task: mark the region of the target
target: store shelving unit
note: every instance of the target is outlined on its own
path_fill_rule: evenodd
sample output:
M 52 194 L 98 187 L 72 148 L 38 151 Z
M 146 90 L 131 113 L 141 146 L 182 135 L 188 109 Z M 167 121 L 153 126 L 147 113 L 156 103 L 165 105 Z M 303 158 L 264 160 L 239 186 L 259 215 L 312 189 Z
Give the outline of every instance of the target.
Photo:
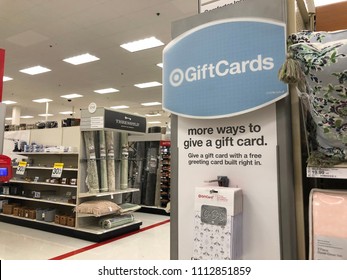
M 136 203 L 141 204 L 141 212 L 163 215 L 170 215 L 166 211 L 167 204 L 170 200 L 170 195 L 171 167 L 170 163 L 171 155 L 170 148 L 171 144 L 170 140 L 166 139 L 166 136 L 160 133 L 147 133 L 144 135 L 129 135 L 129 143 L 132 151 L 132 155 L 129 159 L 131 162 L 131 167 L 129 173 L 130 177 L 129 181 L 136 187 L 140 188 L 141 192 L 139 196 L 136 197 Z M 155 166 L 157 166 L 156 186 L 156 190 L 149 191 L 147 182 L 149 170 Z M 151 142 L 156 142 L 159 148 L 158 152 L 154 157 L 153 153 L 150 160 L 148 152 L 149 148 Z
M 161 141 L 160 144 L 160 169 L 161 167 L 160 174 L 160 182 L 161 186 L 160 193 L 160 206 L 164 208 L 168 206 L 167 205 L 170 201 L 171 176 L 171 142 L 169 141 Z
M 95 193 L 89 192 L 85 185 L 86 167 L 87 163 L 84 144 L 82 137 L 83 130 L 78 127 L 75 127 L 66 129 L 51 129 L 35 131 L 31 131 L 30 141 L 51 145 L 75 147 L 76 152 L 39 152 L 17 153 L 15 156 L 29 163 L 26 167 L 24 174 L 16 175 L 17 170 L 17 166 L 13 167 L 14 178 L 9 182 L 2 186 L 7 190 L 1 194 L 0 197 L 9 201 L 10 204 L 20 205 L 20 207 L 33 210 L 42 209 L 56 209 L 55 213 L 60 216 L 69 217 L 73 224 L 62 224 L 55 220 L 46 221 L 28 217 L 9 214 L 0 213 L 0 220 L 5 222 L 65 235 L 71 236 L 91 241 L 98 242 L 124 234 L 139 229 L 142 222 L 136 221 L 109 229 L 101 228 L 98 221 L 103 217 L 96 217 L 92 215 L 86 215 L 75 212 L 76 207 L 81 203 L 90 200 L 111 200 L 121 205 L 123 194 L 136 192 L 139 190 L 130 188 L 124 189 L 116 189 L 115 191 Z M 61 177 L 52 181 L 53 167 L 55 163 L 64 163 Z M 62 184 L 61 178 L 66 178 L 68 183 L 74 178 L 76 183 Z M 119 163 L 120 159 L 115 156 L 115 162 Z M 35 193 L 40 193 L 39 197 L 35 197 Z
M 145 119 L 138 116 L 128 115 L 103 108 L 97 108 L 96 111 L 81 110 L 81 131 L 79 171 L 80 178 L 79 181 L 79 186 L 77 194 L 77 206 L 85 202 L 105 200 L 113 202 L 120 205 L 124 202 L 124 195 L 138 192 L 138 188 L 131 188 L 122 186 L 121 178 L 122 174 L 122 169 L 127 168 L 127 159 L 123 159 L 123 152 L 121 148 L 120 133 L 127 134 L 131 126 L 125 124 L 125 127 L 119 126 L 113 126 L 118 122 L 123 124 L 131 117 L 132 123 L 137 122 L 146 124 Z M 98 168 L 98 172 L 100 172 L 103 160 L 108 160 L 101 155 L 97 148 L 98 144 L 97 136 L 105 132 L 112 133 L 115 140 L 114 145 L 115 185 L 115 190 L 97 191 L 91 189 L 87 186 L 86 179 L 88 175 L 88 165 L 93 161 Z M 81 213 L 76 213 L 76 225 L 79 231 L 83 231 L 85 234 L 97 236 L 100 239 L 119 236 L 121 234 L 139 229 L 142 223 L 141 221 L 137 220 L 127 224 L 108 229 L 100 228 L 100 220 L 105 216 L 97 217 L 91 214 Z M 84 133 L 93 132 L 96 137 L 94 143 L 96 143 L 95 153 L 95 157 L 88 156 Z M 101 173 L 98 174 L 100 186 L 101 184 Z M 141 133 L 141 131 L 135 131 L 135 133 Z

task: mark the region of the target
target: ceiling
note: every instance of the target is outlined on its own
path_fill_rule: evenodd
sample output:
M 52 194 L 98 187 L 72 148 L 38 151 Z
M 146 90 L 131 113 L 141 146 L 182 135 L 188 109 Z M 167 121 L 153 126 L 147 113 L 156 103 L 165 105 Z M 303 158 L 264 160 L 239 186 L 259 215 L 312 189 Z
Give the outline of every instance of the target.
M 20 108 L 21 116 L 29 115 L 35 117 L 30 119 L 21 119 L 21 123 L 33 123 L 47 119 L 39 115 L 47 112 L 54 115 L 47 120 L 58 120 L 72 117 L 80 118 L 80 109 L 87 108 L 92 101 L 99 107 L 109 107 L 119 105 L 126 105 L 130 107 L 124 112 L 142 114 L 161 112 L 162 117 L 147 117 L 147 122 L 162 121 L 155 126 L 165 126 L 169 114 L 163 111 L 161 106 L 145 107 L 140 103 L 157 101 L 161 103 L 162 87 L 139 89 L 134 84 L 155 81 L 162 82 L 161 68 L 156 65 L 162 61 L 162 49 L 171 41 L 171 22 L 197 14 L 198 0 L 49 0 L 32 0 L 28 1 L 16 0 L 0 0 L 0 48 L 5 49 L 5 68 L 4 75 L 14 79 L 3 83 L 3 101 L 10 100 L 18 103 L 6 106 L 6 117 L 11 118 L 14 105 Z M 164 42 L 164 46 L 132 53 L 122 49 L 120 45 L 127 42 L 147 38 L 153 36 Z M 100 58 L 98 61 L 75 66 L 62 61 L 63 59 L 88 52 Z M 47 67 L 53 71 L 33 76 L 19 72 L 19 70 L 37 65 Z M 105 94 L 94 93 L 94 89 L 115 88 L 120 92 Z M 82 94 L 82 98 L 68 100 L 59 96 L 73 93 Z M 32 99 L 47 98 L 54 100 L 47 105 L 43 103 L 34 103 Z M 72 116 L 58 114 L 63 111 L 75 111 Z M 5 122 L 11 124 L 11 119 Z

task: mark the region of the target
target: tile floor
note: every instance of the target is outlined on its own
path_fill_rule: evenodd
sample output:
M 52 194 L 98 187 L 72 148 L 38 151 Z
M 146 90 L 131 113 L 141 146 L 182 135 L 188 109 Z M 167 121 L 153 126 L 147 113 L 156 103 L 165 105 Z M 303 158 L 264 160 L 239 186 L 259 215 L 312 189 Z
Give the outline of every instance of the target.
M 5 260 L 43 260 L 54 259 L 77 260 L 170 260 L 170 225 L 168 216 L 150 214 L 135 212 L 136 218 L 142 221 L 142 226 L 138 232 L 125 236 L 98 243 L 88 241 L 42 231 L 0 222 L 0 259 Z

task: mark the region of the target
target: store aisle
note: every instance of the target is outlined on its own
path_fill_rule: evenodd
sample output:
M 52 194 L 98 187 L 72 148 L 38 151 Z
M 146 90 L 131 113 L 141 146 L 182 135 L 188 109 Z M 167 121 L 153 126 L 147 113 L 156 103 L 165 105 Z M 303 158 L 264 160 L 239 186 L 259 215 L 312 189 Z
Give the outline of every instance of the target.
M 137 219 L 141 220 L 143 224 L 138 232 L 134 232 L 127 235 L 105 241 L 106 242 L 96 243 L 74 238 L 19 226 L 0 222 L 0 259 L 5 260 L 45 260 L 49 259 L 100 260 L 104 259 L 113 260 L 119 259 L 126 260 L 168 260 L 170 257 L 170 225 L 168 216 L 156 215 L 137 212 L 135 214 Z

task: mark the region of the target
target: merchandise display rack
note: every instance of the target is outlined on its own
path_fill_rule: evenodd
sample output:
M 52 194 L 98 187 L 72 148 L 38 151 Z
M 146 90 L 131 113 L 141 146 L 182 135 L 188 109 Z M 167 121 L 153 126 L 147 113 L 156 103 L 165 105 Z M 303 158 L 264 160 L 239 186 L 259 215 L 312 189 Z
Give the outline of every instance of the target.
M 125 234 L 139 229 L 142 224 L 141 221 L 135 220 L 126 224 L 110 228 L 104 228 L 100 227 L 98 220 L 107 216 L 96 217 L 92 215 L 83 215 L 76 212 L 76 207 L 82 202 L 94 199 L 99 200 L 112 200 L 119 204 L 121 203 L 123 194 L 137 192 L 137 189 L 126 188 L 108 192 L 92 193 L 86 192 L 85 184 L 86 164 L 83 140 L 81 137 L 83 130 L 78 127 L 71 127 L 65 133 L 65 129 L 49 129 L 49 139 L 41 133 L 47 133 L 47 131 L 33 130 L 30 133 L 36 134 L 29 140 L 37 142 L 40 138 L 42 143 L 49 145 L 76 147 L 79 152 L 19 152 L 14 156 L 23 156 L 23 161 L 28 162 L 22 175 L 16 175 L 18 167 L 13 165 L 13 170 L 14 178 L 2 186 L 7 188 L 5 193 L 0 194 L 0 198 L 6 201 L 14 207 L 19 205 L 23 210 L 22 214 L 15 213 L 11 212 L 0 213 L 0 220 L 4 222 L 87 240 L 94 242 L 99 242 Z M 28 215 L 29 210 L 33 210 L 44 209 L 55 210 L 52 217 L 48 220 L 41 220 L 34 216 L 32 211 L 30 218 Z M 61 178 L 68 178 L 67 184 L 62 184 L 60 178 L 51 182 L 47 179 L 52 179 L 53 167 L 55 163 L 64 163 L 62 170 Z M 73 184 L 69 184 L 69 179 L 76 179 Z M 40 196 L 36 198 L 34 192 L 39 192 Z M 116 157 L 114 162 L 121 162 Z M 63 218 L 63 223 L 58 222 Z M 70 224 L 66 223 L 69 218 Z M 68 136 L 75 135 L 73 138 Z M 25 215 L 25 209 L 28 210 Z M 124 214 L 129 214 L 132 212 L 128 212 Z
M 170 163 L 171 157 L 171 142 L 169 141 L 161 141 L 160 144 L 160 165 L 161 169 L 160 173 L 161 177 L 160 182 L 161 186 L 160 201 L 160 206 L 166 208 L 170 200 L 171 176 L 171 161 Z
M 129 135 L 129 142 L 130 146 L 133 151 L 133 156 L 129 158 L 129 162 L 132 161 L 132 166 L 129 172 L 130 177 L 129 181 L 134 181 L 133 184 L 140 188 L 141 192 L 139 200 L 141 207 L 140 212 L 162 215 L 170 215 L 166 210 L 167 204 L 170 200 L 170 186 L 171 174 L 170 176 L 171 169 L 170 162 L 171 156 L 170 149 L 171 143 L 163 133 L 147 133 L 144 135 Z M 154 198 L 153 201 L 153 205 L 142 203 L 145 199 L 147 190 L 144 179 L 147 175 L 143 174 L 148 168 L 144 165 L 149 162 L 148 155 L 148 151 L 141 151 L 145 154 L 141 156 L 141 153 L 136 149 L 137 145 L 136 144 L 141 142 L 144 143 L 142 148 L 147 147 L 150 142 L 158 142 L 159 148 L 157 156 L 158 160 L 157 179 L 156 185 L 157 185 L 155 193 L 152 194 Z

